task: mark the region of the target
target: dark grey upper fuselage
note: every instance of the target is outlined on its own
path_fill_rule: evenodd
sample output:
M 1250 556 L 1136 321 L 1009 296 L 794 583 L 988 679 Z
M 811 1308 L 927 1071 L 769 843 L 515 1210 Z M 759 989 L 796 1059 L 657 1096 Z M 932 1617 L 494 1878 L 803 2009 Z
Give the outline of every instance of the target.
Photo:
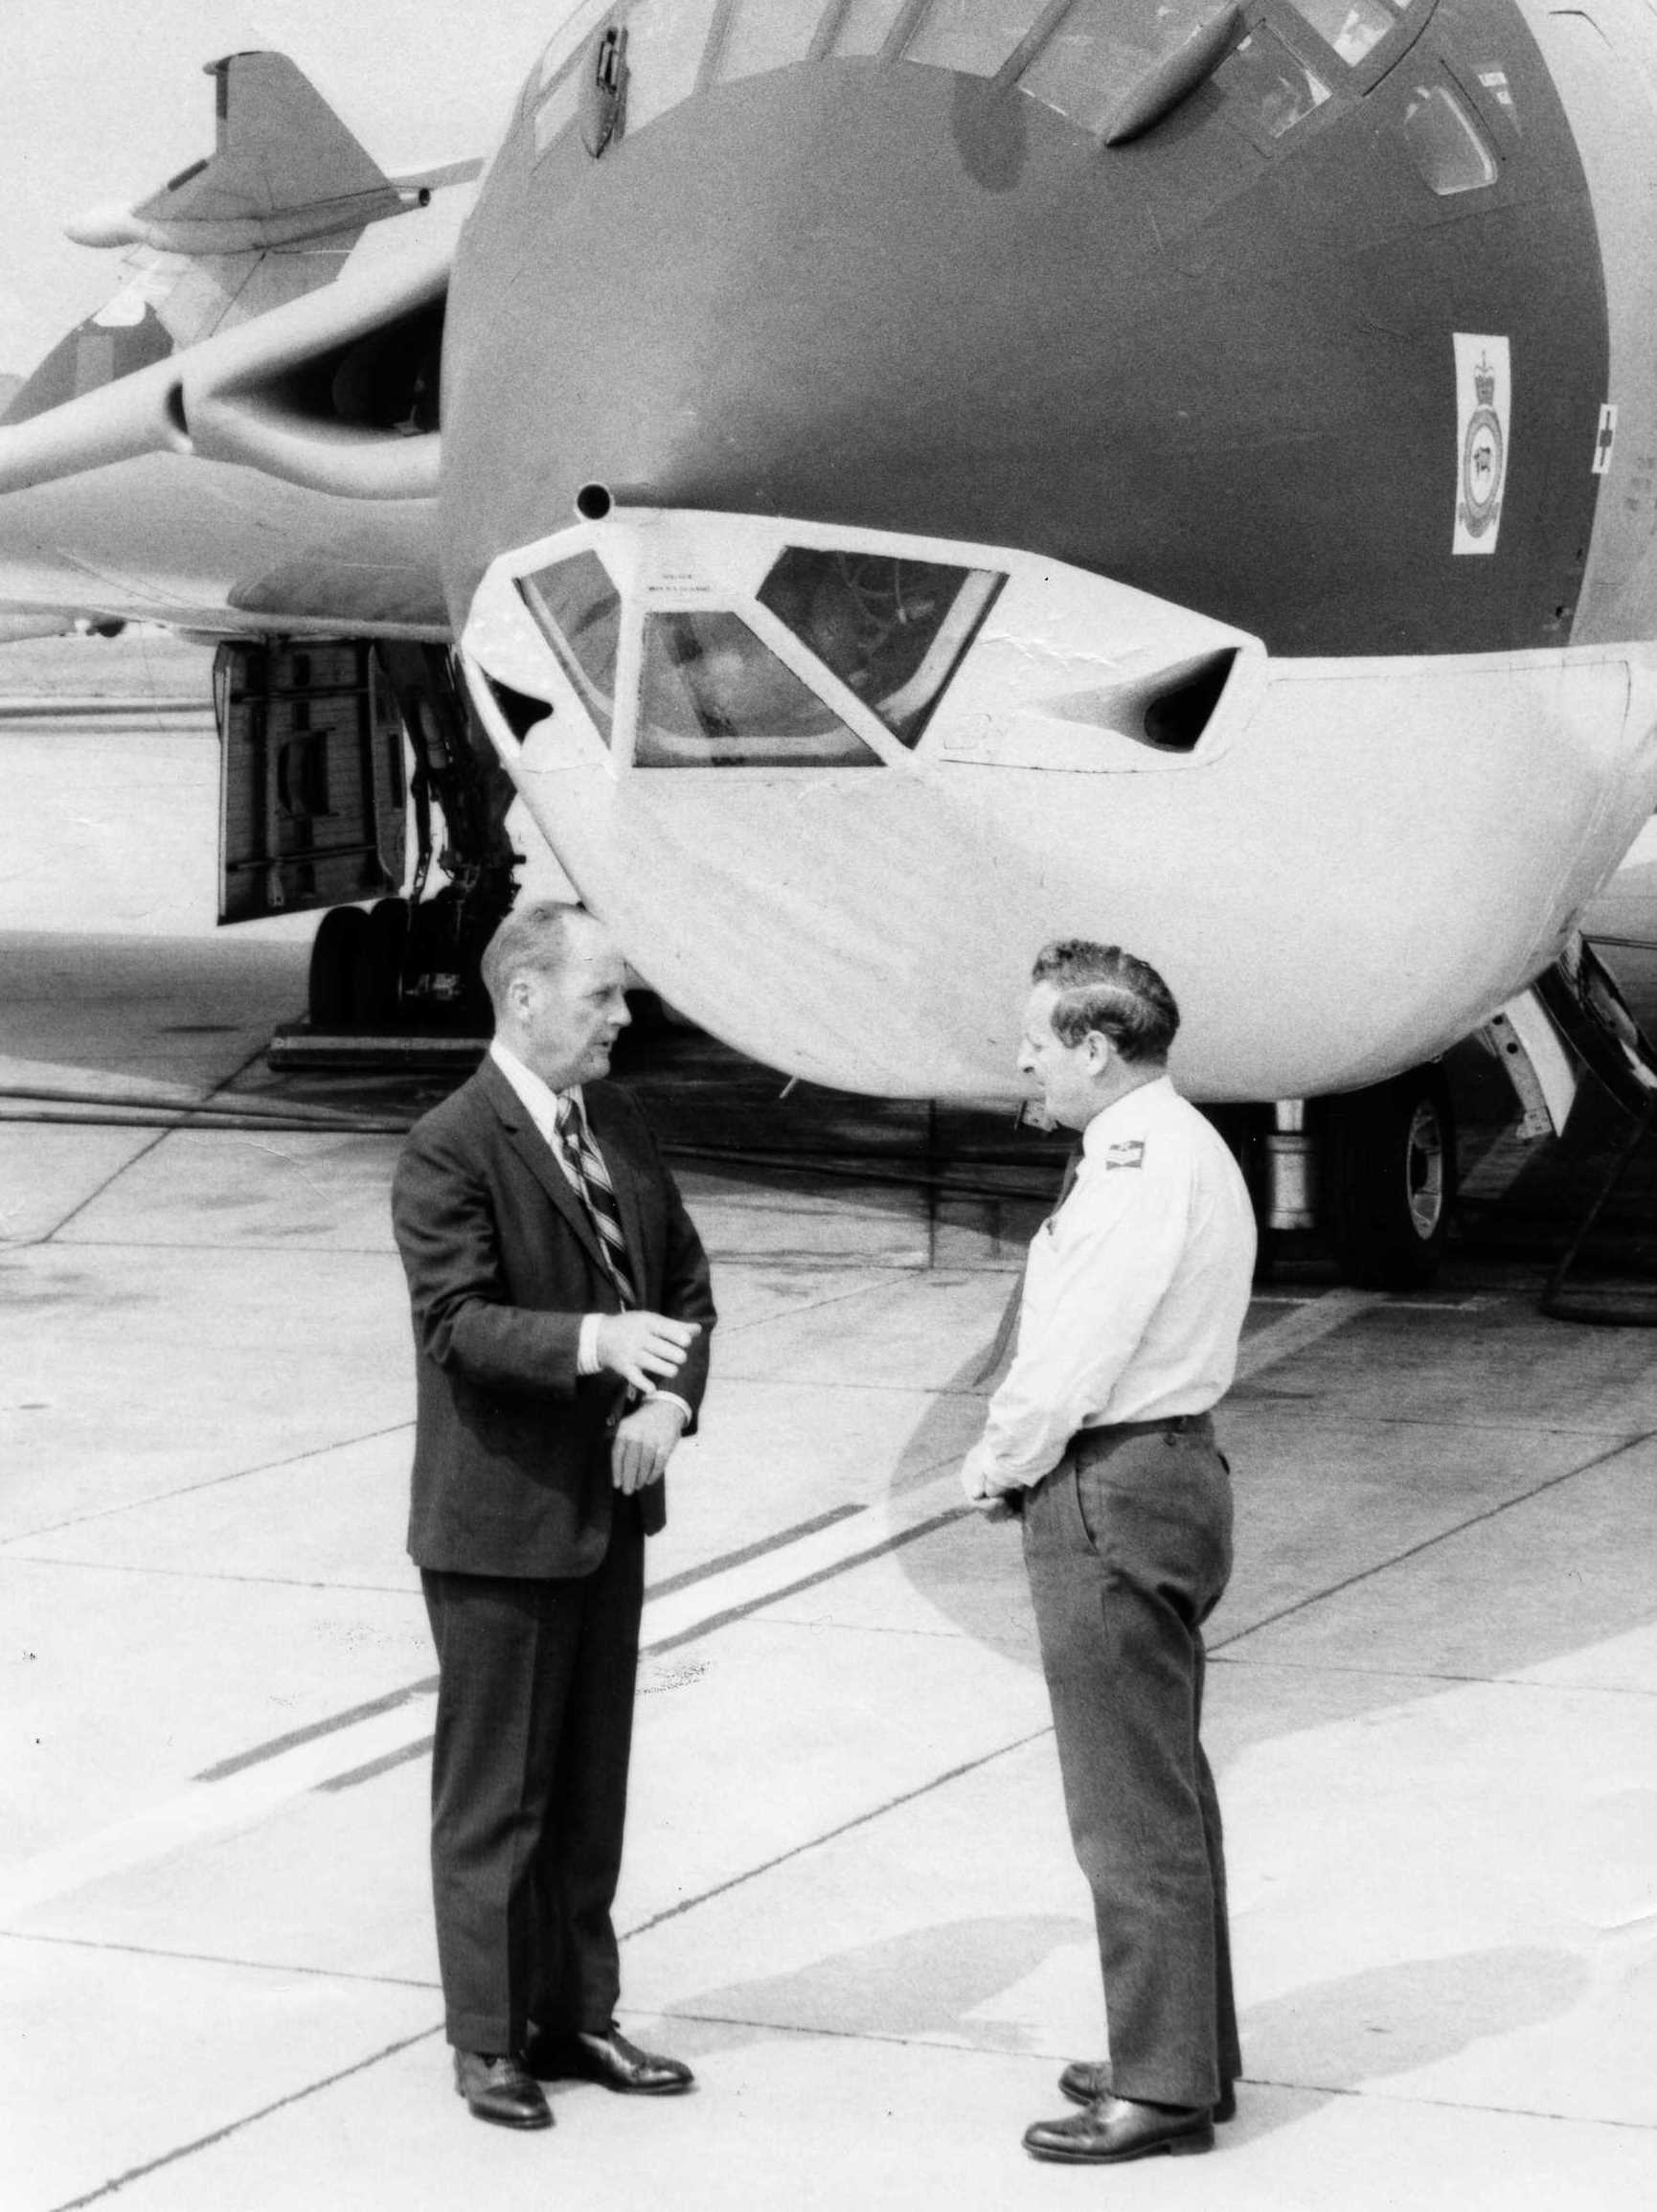
M 1041 551 L 1256 632 L 1280 654 L 1487 651 L 1570 641 L 1600 481 L 1588 466 L 1607 378 L 1606 299 L 1592 204 L 1566 115 L 1521 11 L 1504 0 L 1419 0 L 1382 75 L 1344 70 L 1285 0 L 1259 0 L 1246 21 L 1314 57 L 1332 97 L 1275 140 L 1222 79 L 1205 82 L 1146 135 L 1115 148 L 1015 85 L 892 58 L 819 59 L 701 91 L 592 155 L 577 123 L 540 146 L 528 98 L 464 235 L 451 293 L 444 367 L 444 584 L 457 627 L 488 559 L 567 522 L 578 487 L 596 478 L 651 505 L 778 513 Z M 1459 441 L 1452 333 L 1502 334 L 1513 360 L 1509 469 L 1497 552 L 1474 560 L 1451 554 Z M 1491 153 L 1492 182 L 1447 195 L 1429 188 L 1406 119 L 1430 87 L 1446 87 Z

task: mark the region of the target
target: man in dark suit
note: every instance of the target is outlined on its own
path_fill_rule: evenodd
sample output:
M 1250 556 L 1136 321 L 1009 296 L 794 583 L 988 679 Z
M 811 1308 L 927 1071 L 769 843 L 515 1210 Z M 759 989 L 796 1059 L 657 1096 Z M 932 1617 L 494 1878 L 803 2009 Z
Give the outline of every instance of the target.
M 637 1107 L 602 1078 L 626 1012 L 623 957 L 602 925 L 581 908 L 540 901 L 509 915 L 484 956 L 496 1035 L 479 1073 L 412 1130 L 393 1181 L 393 1220 L 410 1288 L 417 1358 L 418 1408 L 409 1550 L 420 1568 L 441 1670 L 433 1767 L 432 1865 L 440 1960 L 458 2091 L 477 2117 L 525 2129 L 552 2124 L 540 2080 L 578 2074 L 624 2091 L 664 2094 L 691 2086 L 688 2067 L 634 2047 L 614 2025 L 620 1970 L 611 1912 L 621 1860 L 647 1536 L 664 1525 L 666 1463 L 702 1401 L 714 1311 L 705 1252 Z

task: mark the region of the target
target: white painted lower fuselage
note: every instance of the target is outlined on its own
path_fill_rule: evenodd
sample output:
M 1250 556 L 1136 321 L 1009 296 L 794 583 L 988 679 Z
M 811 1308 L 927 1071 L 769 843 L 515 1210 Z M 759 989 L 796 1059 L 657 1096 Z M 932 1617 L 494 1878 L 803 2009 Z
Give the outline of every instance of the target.
M 1095 577 L 1014 552 L 747 518 L 620 510 L 497 561 L 480 589 L 464 643 L 477 702 L 508 768 L 564 866 L 654 985 L 694 1019 L 773 1065 L 825 1083 L 892 1095 L 1015 1096 L 1016 1013 L 1032 955 L 1045 936 L 1085 935 L 1126 944 L 1164 970 L 1183 1006 L 1178 1075 L 1202 1099 L 1271 1099 L 1349 1088 L 1438 1055 L 1548 967 L 1657 801 L 1657 650 L 1634 646 L 1405 659 L 1274 660 L 1251 638 Z M 913 751 L 758 601 L 763 579 L 788 547 L 948 564 L 1007 579 Z M 738 736 L 659 765 L 641 633 L 647 622 L 733 613 L 861 742 L 860 764 L 745 764 Z M 620 598 L 613 691 L 600 700 L 553 652 L 519 582 L 596 553 Z M 1190 750 L 1162 750 L 1144 738 L 1143 704 L 1164 677 L 1225 651 L 1236 655 L 1219 699 Z M 500 704 L 499 686 L 552 705 L 520 738 Z

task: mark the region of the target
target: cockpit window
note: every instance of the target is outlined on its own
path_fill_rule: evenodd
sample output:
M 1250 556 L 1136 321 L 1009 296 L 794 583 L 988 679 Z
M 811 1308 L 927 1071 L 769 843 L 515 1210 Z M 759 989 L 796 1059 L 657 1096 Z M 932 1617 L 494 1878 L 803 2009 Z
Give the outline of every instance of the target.
M 903 59 L 984 77 L 992 77 L 1005 65 L 1046 10 L 1047 0 L 1002 0 L 986 6 L 985 0 L 931 0 L 923 15 L 910 32 L 902 49 Z
M 871 553 L 790 548 L 776 561 L 759 595 L 760 602 L 908 747 L 914 747 L 1005 580 L 1001 574 Z
M 1017 66 L 1019 88 L 1088 130 L 1102 130 L 1126 98 L 1179 49 L 1227 12 L 1217 0 L 622 0 L 604 14 L 579 7 L 548 47 L 523 100 L 542 153 L 571 126 L 602 37 L 618 42 L 625 91 L 617 130 L 635 133 L 702 90 L 782 70 L 812 57 L 886 57 L 988 78 Z M 1251 109 L 1250 135 L 1266 147 L 1330 98 L 1330 87 L 1266 26 L 1257 22 L 1214 79 Z M 1368 58 L 1423 0 L 1288 0 L 1295 11 L 1342 62 L 1361 70 L 1383 66 Z
M 579 76 L 573 64 L 555 82 L 534 107 L 533 124 L 536 156 L 544 154 L 574 122 L 578 113 L 579 97 Z
M 1021 89 L 1087 129 L 1101 131 L 1128 95 L 1177 50 L 1225 14 L 1219 0 L 622 0 L 604 14 L 578 8 L 549 46 L 523 101 L 542 152 L 570 126 L 602 37 L 619 42 L 625 91 L 619 130 L 636 133 L 701 90 L 785 69 L 811 57 L 887 57 L 991 79 L 1028 55 L 1017 79 Z M 1232 89 L 1255 104 L 1257 140 L 1275 139 L 1330 97 L 1330 89 L 1269 28 L 1257 22 L 1229 63 Z M 1418 0 L 1288 0 L 1297 12 L 1342 62 L 1361 69 Z
M 654 767 L 751 766 L 878 767 L 879 756 L 795 674 L 737 614 L 720 609 L 649 614 L 646 619 L 640 710 L 634 755 L 636 765 Z
M 806 59 L 823 13 L 822 0 L 731 0 L 715 31 L 715 44 L 705 66 L 706 82 L 727 83 L 788 66 Z
M 1442 82 L 1415 86 L 1406 104 L 1401 126 L 1406 145 L 1423 180 L 1437 195 L 1449 196 L 1487 187 L 1497 179 L 1497 164 L 1467 109 Z
M 908 0 L 851 0 L 835 29 L 828 52 L 835 57 L 858 57 L 878 55 L 894 29 Z
M 1212 0 L 1078 0 L 1018 80 L 1025 91 L 1086 129 L 1101 129 L 1127 93 L 1216 11 Z
M 1345 62 L 1356 65 L 1393 30 L 1397 17 L 1379 0 L 1291 0 L 1291 4 Z
M 607 573 L 594 553 L 583 552 L 519 581 L 521 594 L 606 744 L 612 741 L 616 666 L 621 622 L 621 601 Z
M 1214 82 L 1234 105 L 1238 117 L 1271 142 L 1281 138 L 1331 97 L 1331 88 L 1311 69 L 1300 61 L 1275 33 L 1263 25 L 1251 32 L 1216 70 Z
M 624 130 L 637 131 L 690 97 L 695 87 L 703 55 L 719 0 L 647 0 L 647 4 L 635 6 L 622 18 L 626 25 Z

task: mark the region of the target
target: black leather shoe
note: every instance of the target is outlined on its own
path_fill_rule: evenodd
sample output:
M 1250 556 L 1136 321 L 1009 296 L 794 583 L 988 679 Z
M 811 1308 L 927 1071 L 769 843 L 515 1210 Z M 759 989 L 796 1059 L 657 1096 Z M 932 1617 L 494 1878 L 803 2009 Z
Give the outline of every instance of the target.
M 539 2129 L 553 2126 L 553 2114 L 538 2084 L 513 2057 L 454 2050 L 455 2086 L 475 2117 L 500 2125 L 521 2129 Z
M 595 2081 L 618 2092 L 659 2096 L 680 2093 L 693 2086 L 692 2069 L 675 2059 L 639 2049 L 613 2023 L 603 2034 L 580 2033 L 538 2036 L 532 2041 L 526 2060 L 532 2073 L 541 2080 L 574 2078 Z
M 1163 2153 L 1177 2155 L 1209 2152 L 1214 2146 L 1214 2122 L 1207 2108 L 1186 2109 L 1148 2106 L 1108 2096 L 1063 2119 L 1033 2124 L 1024 2134 L 1024 2147 L 1036 2158 L 1064 2162 L 1116 2163 Z
M 1067 2065 L 1059 2077 L 1058 2086 L 1062 2093 L 1074 2103 L 1080 2105 L 1095 2103 L 1113 2094 L 1108 2063 L 1078 2061 Z M 1237 2101 L 1234 2084 L 1225 2083 L 1212 2110 L 1213 2121 L 1223 2124 L 1234 2119 L 1237 2111 Z

